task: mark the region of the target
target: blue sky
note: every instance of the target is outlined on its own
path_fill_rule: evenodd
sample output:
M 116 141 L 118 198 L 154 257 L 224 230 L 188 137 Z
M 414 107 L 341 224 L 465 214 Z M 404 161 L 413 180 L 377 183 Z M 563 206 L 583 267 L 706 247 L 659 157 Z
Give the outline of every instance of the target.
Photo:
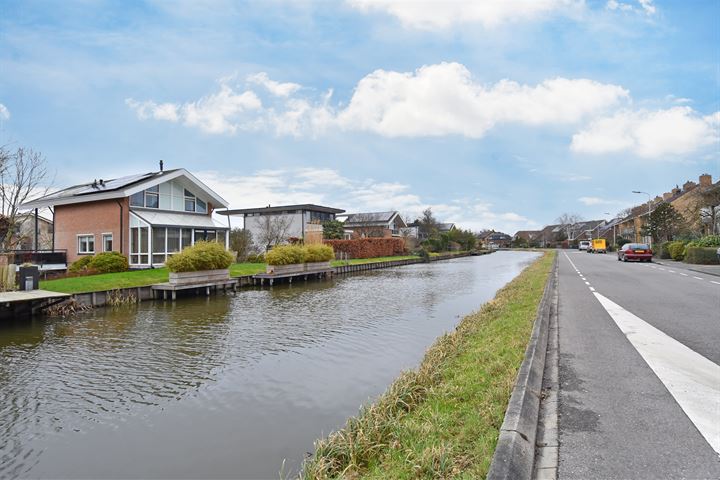
M 312 202 L 358 211 L 396 209 L 411 216 L 430 205 L 440 219 L 473 229 L 492 228 L 510 232 L 541 227 L 568 211 L 588 219 L 606 217 L 642 200 L 632 189 L 660 194 L 705 172 L 720 177 L 720 1 L 597 1 L 551 0 L 411 2 L 394 0 L 212 2 L 0 1 L 0 143 L 41 150 L 55 174 L 55 187 L 156 169 L 159 158 L 170 168 L 183 167 L 197 174 L 236 207 Z

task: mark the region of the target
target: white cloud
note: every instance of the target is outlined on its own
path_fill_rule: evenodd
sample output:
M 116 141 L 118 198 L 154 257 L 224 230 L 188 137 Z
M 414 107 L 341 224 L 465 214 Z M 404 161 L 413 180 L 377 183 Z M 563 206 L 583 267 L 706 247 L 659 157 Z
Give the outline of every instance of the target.
M 579 202 L 587 206 L 606 205 L 624 205 L 624 202 L 619 201 L 615 200 L 610 200 L 597 197 L 591 197 L 586 196 L 578 198 Z
M 667 109 L 651 111 L 647 110 L 622 110 L 611 116 L 594 120 L 588 127 L 573 135 L 571 145 L 572 150 L 579 153 L 598 154 L 630 152 L 642 157 L 651 158 L 689 154 L 705 146 L 718 142 L 718 122 L 720 112 L 703 117 L 691 108 L 678 106 Z
M 256 74 L 250 75 L 246 78 L 248 82 L 260 85 L 264 87 L 274 95 L 282 97 L 287 97 L 301 88 L 301 85 L 294 83 L 281 83 L 270 79 L 266 72 L 261 72 Z
M 312 203 L 346 209 L 347 213 L 396 210 L 411 221 L 420 216 L 423 210 L 430 207 L 439 221 L 456 223 L 462 228 L 476 229 L 493 228 L 511 233 L 517 229 L 535 227 L 536 223 L 515 212 L 496 212 L 492 204 L 475 199 L 461 199 L 448 203 L 437 203 L 425 202 L 418 193 L 414 192 L 411 186 L 400 182 L 386 182 L 369 179 L 352 179 L 331 168 L 302 167 L 285 169 L 257 171 L 248 175 L 239 175 L 226 172 L 208 171 L 196 172 L 197 177 L 229 201 L 231 208 L 249 208 L 267 205 L 282 205 Z
M 227 83 L 221 82 L 220 89 L 217 93 L 206 96 L 196 101 L 182 104 L 166 103 L 157 103 L 151 100 L 139 102 L 131 98 L 126 99 L 125 103 L 136 112 L 139 119 L 144 120 L 150 118 L 175 122 L 182 121 L 184 125 L 199 128 L 204 132 L 213 134 L 234 133 L 240 128 L 251 129 L 252 121 L 246 118 L 244 114 L 261 109 L 262 104 L 258 96 L 253 91 L 236 92 Z
M 0 103 L 0 119 L 7 120 L 10 118 L 10 113 L 6 106 L 4 104 Z
M 611 10 L 631 11 L 635 11 L 643 13 L 649 16 L 654 15 L 657 11 L 656 7 L 653 3 L 653 0 L 637 0 L 637 6 L 633 6 L 633 4 L 625 2 L 621 2 L 616 0 L 609 0 L 606 4 L 606 9 Z
M 241 131 L 267 129 L 279 135 L 316 135 L 334 127 L 350 131 L 367 131 L 390 137 L 459 135 L 478 139 L 496 124 L 512 123 L 530 125 L 573 124 L 591 115 L 599 114 L 629 97 L 628 91 L 619 86 L 582 79 L 553 78 L 534 86 L 524 85 L 506 79 L 489 86 L 475 82 L 466 67 L 457 63 L 441 63 L 422 67 L 414 72 L 375 71 L 359 81 L 347 107 L 331 104 L 333 92 L 329 90 L 316 99 L 294 96 L 298 89 L 286 87 L 272 87 L 284 95 L 276 95 L 265 106 L 253 90 L 247 89 L 241 93 L 229 84 L 233 77 L 221 79 L 219 92 L 185 104 L 161 103 L 129 99 L 125 101 L 142 120 L 150 118 L 175 122 L 181 121 L 187 126 L 195 126 L 208 133 L 231 134 Z M 263 73 L 248 77 L 263 84 L 292 85 L 297 84 L 276 84 Z
M 376 11 L 394 16 L 407 28 L 430 30 L 442 30 L 458 24 L 479 24 L 488 29 L 509 22 L 532 20 L 555 12 L 566 13 L 582 9 L 584 2 L 580 0 L 477 0 L 468 2 L 467 0 L 427 0 L 420 3 L 408 0 L 347 0 L 350 5 L 363 12 Z
M 547 80 L 536 86 L 522 85 L 509 80 L 503 80 L 489 87 L 474 82 L 466 67 L 457 63 L 443 63 L 421 67 L 415 73 L 378 70 L 359 81 L 348 107 L 337 115 L 341 128 L 371 131 L 388 137 L 409 136 L 436 136 L 456 134 L 479 139 L 497 123 L 515 123 L 531 125 L 574 123 L 591 114 L 602 112 L 629 96 L 628 91 L 619 86 L 599 83 L 591 80 L 558 78 Z

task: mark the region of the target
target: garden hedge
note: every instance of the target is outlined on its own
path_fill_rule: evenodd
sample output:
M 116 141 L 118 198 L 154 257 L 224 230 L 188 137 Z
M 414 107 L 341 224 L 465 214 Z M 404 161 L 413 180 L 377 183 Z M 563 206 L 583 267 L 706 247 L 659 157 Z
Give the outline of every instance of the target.
M 304 247 L 297 245 L 281 245 L 273 248 L 265 254 L 265 258 L 268 265 L 285 265 L 306 263 L 307 251 Z
M 405 254 L 405 243 L 403 239 L 399 238 L 361 238 L 363 239 L 341 240 L 326 240 L 324 243 L 331 246 L 337 254 L 337 252 L 347 254 L 348 258 L 353 258 L 357 259 L 366 258 L 394 256 Z
M 686 248 L 685 263 L 709 265 L 718 265 L 717 248 L 713 247 L 695 247 L 689 246 Z
M 182 250 L 182 252 L 172 255 L 167 261 L 165 265 L 172 272 L 187 272 L 209 270 L 226 269 L 234 262 L 234 256 L 220 244 L 216 242 L 199 241 L 193 245 Z
M 680 261 L 684 260 L 686 246 L 684 242 L 680 241 L 674 241 L 669 244 L 668 248 L 670 255 L 673 260 Z

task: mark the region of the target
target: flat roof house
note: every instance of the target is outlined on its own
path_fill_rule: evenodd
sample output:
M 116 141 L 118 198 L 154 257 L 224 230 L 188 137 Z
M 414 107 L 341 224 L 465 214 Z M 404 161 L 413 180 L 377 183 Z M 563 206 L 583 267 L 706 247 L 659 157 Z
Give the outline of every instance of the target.
M 286 242 L 290 238 L 304 238 L 308 232 L 308 225 L 312 223 L 320 223 L 331 220 L 335 220 L 337 214 L 344 213 L 345 210 L 311 204 L 300 204 L 296 205 L 270 206 L 257 208 L 235 209 L 218 212 L 219 214 L 233 216 L 243 216 L 244 229 L 251 233 L 253 243 L 263 250 L 269 246 Z
M 67 250 L 67 259 L 70 264 L 85 255 L 108 251 L 117 251 L 128 257 L 131 268 L 146 268 L 163 265 L 169 256 L 200 240 L 219 241 L 227 246 L 229 227 L 213 220 L 212 211 L 219 207 L 227 208 L 228 203 L 185 169 L 164 170 L 158 171 L 108 180 L 99 180 L 70 187 L 23 204 L 23 209 L 51 208 L 53 212 L 55 248 Z
M 344 222 L 344 229 L 353 231 L 353 236 L 360 237 L 400 237 L 403 229 L 408 227 L 397 211 L 388 211 L 386 212 L 374 212 L 349 214 Z

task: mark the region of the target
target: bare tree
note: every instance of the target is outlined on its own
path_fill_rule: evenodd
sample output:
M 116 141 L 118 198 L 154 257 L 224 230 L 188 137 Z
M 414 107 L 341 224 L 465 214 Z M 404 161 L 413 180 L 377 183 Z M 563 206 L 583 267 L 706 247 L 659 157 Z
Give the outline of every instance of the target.
M 582 217 L 580 215 L 573 213 L 564 213 L 558 217 L 556 221 L 562 228 L 565 232 L 568 239 L 572 239 L 575 237 L 574 233 L 574 226 L 582 221 Z
M 282 215 L 264 215 L 257 224 L 258 228 L 257 242 L 267 251 L 273 246 L 283 243 L 288 240 L 288 234 L 291 224 L 291 219 Z
M 22 147 L 13 152 L 4 147 L 0 147 L 0 216 L 2 220 L 0 228 L 0 250 L 13 250 L 22 239 L 17 233 L 26 221 L 30 221 L 32 216 L 19 214 L 19 207 L 29 199 L 47 194 L 49 188 L 46 184 L 48 180 L 48 173 L 45 160 L 41 153 Z

